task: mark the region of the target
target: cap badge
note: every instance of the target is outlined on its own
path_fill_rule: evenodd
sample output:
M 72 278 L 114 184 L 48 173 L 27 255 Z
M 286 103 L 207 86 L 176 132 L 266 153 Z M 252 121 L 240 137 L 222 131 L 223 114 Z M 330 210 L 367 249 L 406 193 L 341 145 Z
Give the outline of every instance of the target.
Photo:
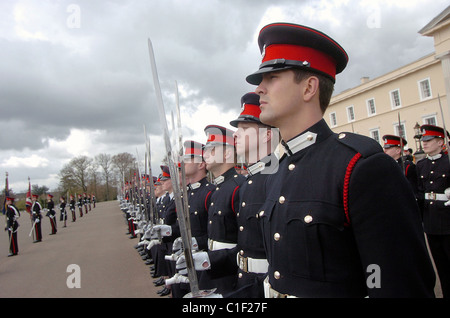
M 262 55 L 262 59 L 264 59 L 266 51 L 266 45 L 264 44 L 261 55 Z

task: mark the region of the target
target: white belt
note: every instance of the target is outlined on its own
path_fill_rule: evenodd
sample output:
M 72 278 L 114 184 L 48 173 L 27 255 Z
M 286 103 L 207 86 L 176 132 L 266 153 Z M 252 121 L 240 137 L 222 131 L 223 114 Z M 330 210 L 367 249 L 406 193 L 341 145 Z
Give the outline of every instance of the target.
M 234 247 L 238 244 L 234 243 L 227 243 L 215 241 L 211 239 L 208 239 L 208 247 L 210 251 L 235 248 Z
M 268 261 L 265 259 L 257 259 L 241 256 L 238 252 L 237 257 L 237 264 L 241 270 L 245 272 L 258 273 L 267 273 L 268 269 Z
M 264 281 L 263 282 L 265 298 L 299 298 L 297 297 L 292 295 L 284 294 L 278 292 L 272 288 L 269 282 L 269 277 L 266 277 Z
M 450 200 L 449 199 L 445 194 L 441 193 L 435 193 L 431 192 L 433 193 L 425 193 L 425 199 L 428 200 L 446 201 Z

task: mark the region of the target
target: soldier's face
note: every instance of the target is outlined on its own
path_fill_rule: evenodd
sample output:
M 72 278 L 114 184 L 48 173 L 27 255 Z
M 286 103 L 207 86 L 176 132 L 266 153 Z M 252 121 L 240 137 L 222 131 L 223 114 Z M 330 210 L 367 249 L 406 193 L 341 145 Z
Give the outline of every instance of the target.
M 400 147 L 391 147 L 387 148 L 384 148 L 384 152 L 388 155 L 394 159 L 396 159 L 400 158 L 400 154 L 401 152 Z
M 155 195 L 155 196 L 160 197 L 163 192 L 161 185 L 155 185 L 154 189 Z
M 223 162 L 223 154 L 222 156 L 218 156 L 219 153 L 224 153 L 220 151 L 215 151 L 221 149 L 216 149 L 221 147 L 218 147 L 214 146 L 213 147 L 209 147 L 205 148 L 204 153 L 204 158 L 206 165 L 207 169 L 209 170 L 215 166 L 216 165 Z
M 194 176 L 199 169 L 200 163 L 197 163 L 198 159 L 196 161 L 195 158 L 190 158 L 188 159 L 184 159 L 185 169 L 185 173 L 186 177 Z
M 171 179 L 166 179 L 168 180 L 161 180 L 161 185 L 163 190 L 165 191 L 172 192 L 172 184 Z
M 441 138 L 434 138 L 432 139 L 427 141 L 423 141 L 423 149 L 426 154 L 431 155 L 435 155 L 441 152 L 443 144 L 443 139 Z
M 294 82 L 294 72 L 291 70 L 286 70 L 282 71 L 265 73 L 261 82 L 255 91 L 260 97 L 260 107 L 261 111 L 260 118 L 261 122 L 276 127 L 280 127 L 286 119 L 292 118 L 293 114 L 297 114 L 299 108 L 299 104 L 302 100 L 302 82 L 298 83 Z

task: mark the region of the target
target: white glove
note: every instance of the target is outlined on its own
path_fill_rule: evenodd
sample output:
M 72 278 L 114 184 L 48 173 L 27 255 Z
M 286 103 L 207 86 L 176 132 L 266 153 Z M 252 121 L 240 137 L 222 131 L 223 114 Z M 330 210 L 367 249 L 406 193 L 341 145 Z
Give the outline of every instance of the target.
M 192 254 L 194 265 L 195 270 L 200 271 L 208 270 L 211 266 L 209 257 L 207 252 L 202 251 L 200 252 L 194 253 Z M 184 254 L 178 258 L 178 259 L 176 263 L 176 269 L 182 269 L 186 268 L 186 262 Z
M 169 225 L 156 225 L 154 226 L 153 227 L 151 233 L 152 238 L 156 238 L 157 237 L 157 233 L 160 232 L 163 237 L 171 236 L 172 234 L 172 227 Z
M 159 240 L 155 239 L 156 240 L 151 240 L 148 245 L 147 248 L 147 250 L 150 250 L 153 246 L 161 244 L 161 242 Z
M 182 239 L 180 236 L 179 238 L 175 239 L 173 243 L 172 250 L 175 251 L 179 250 L 183 248 L 183 244 Z M 198 244 L 195 238 L 196 237 L 192 237 L 192 243 L 191 248 L 192 252 L 197 252 L 198 250 Z
M 165 285 L 168 286 L 172 285 L 173 284 L 185 283 L 189 283 L 189 281 L 188 277 L 181 275 L 178 273 L 177 273 L 172 277 L 170 278 L 165 280 Z
M 139 246 L 145 245 L 149 244 L 149 241 L 147 240 L 143 240 L 139 242 L 138 245 Z
M 449 206 L 450 204 L 450 191 L 450 187 L 446 189 L 445 190 L 444 192 L 446 196 L 449 200 L 449 201 L 445 202 L 444 204 L 445 206 Z

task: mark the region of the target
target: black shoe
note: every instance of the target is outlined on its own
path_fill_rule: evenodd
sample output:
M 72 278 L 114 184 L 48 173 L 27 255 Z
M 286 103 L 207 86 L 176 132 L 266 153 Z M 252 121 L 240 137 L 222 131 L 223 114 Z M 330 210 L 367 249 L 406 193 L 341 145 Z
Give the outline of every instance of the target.
M 150 273 L 152 278 L 157 278 L 161 276 L 155 273 L 156 272 L 152 272 Z
M 17 255 L 17 253 L 9 253 L 8 256 L 9 257 Z
M 164 288 L 160 294 L 160 296 L 166 296 L 170 294 L 171 293 L 170 289 L 166 288 L 165 289 Z
M 147 259 L 145 262 L 146 265 L 150 265 L 154 264 L 153 260 L 151 259 Z
M 155 281 L 154 284 L 156 287 L 161 286 L 165 284 L 165 280 L 162 276 L 161 278 Z
M 166 291 L 164 290 L 167 290 L 167 287 L 166 287 L 162 288 L 162 289 L 157 291 L 156 293 L 159 294 L 161 294 Z

